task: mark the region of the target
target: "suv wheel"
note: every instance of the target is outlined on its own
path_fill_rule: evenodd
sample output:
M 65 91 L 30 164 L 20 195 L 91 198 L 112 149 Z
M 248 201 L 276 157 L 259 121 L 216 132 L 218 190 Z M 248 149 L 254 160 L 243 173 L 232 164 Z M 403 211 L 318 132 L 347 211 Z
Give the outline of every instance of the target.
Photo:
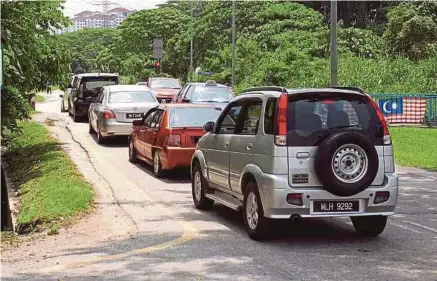
M 80 121 L 80 117 L 76 114 L 76 110 L 74 110 L 73 113 L 73 121 L 75 122 L 79 122 Z
M 130 137 L 129 144 L 129 160 L 131 163 L 135 163 L 138 162 L 138 159 L 136 155 L 136 151 L 133 143 L 133 141 Z
M 264 217 L 263 208 L 258 189 L 257 185 L 253 182 L 249 182 L 246 187 L 246 190 L 244 198 L 244 208 L 243 210 L 245 227 L 250 237 L 255 240 L 262 240 L 267 238 L 270 223 L 269 219 Z
M 369 237 L 373 237 L 377 236 L 383 232 L 385 228 L 387 220 L 387 216 L 359 216 L 355 217 L 350 217 L 351 220 L 355 229 L 360 235 Z
M 157 150 L 155 150 L 153 157 L 153 170 L 155 177 L 159 178 L 160 177 L 161 177 L 163 173 L 162 166 L 159 155 L 159 151 Z
M 193 167 L 192 188 L 192 193 L 194 204 L 197 209 L 203 210 L 207 210 L 212 208 L 214 203 L 214 201 L 206 197 L 205 196 L 205 190 L 207 186 L 207 184 L 202 174 L 200 166 L 197 162 Z

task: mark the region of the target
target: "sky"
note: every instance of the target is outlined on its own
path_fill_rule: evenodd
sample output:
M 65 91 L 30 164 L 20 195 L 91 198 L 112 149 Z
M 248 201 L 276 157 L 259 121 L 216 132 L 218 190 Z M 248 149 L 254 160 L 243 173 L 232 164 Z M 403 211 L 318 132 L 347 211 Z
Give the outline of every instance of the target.
M 102 6 L 97 6 L 92 4 L 103 2 L 100 0 L 66 0 L 64 7 L 65 7 L 64 12 L 65 16 L 73 17 L 74 15 L 86 10 L 95 11 L 102 11 Z M 154 8 L 156 4 L 160 4 L 166 2 L 166 0 L 111 0 L 109 1 L 116 4 L 110 6 L 110 8 L 123 7 L 129 9 L 135 9 L 137 10 Z

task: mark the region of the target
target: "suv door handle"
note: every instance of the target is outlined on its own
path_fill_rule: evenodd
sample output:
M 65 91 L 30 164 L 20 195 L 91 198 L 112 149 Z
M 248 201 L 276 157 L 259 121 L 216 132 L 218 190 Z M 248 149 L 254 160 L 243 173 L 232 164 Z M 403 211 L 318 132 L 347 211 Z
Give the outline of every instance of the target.
M 226 141 L 224 146 L 227 148 L 228 146 L 229 148 L 229 141 Z
M 248 143 L 247 146 L 247 150 L 250 150 L 252 147 L 252 143 Z
M 296 158 L 299 159 L 306 159 L 310 157 L 310 153 L 306 152 L 300 152 L 296 154 Z

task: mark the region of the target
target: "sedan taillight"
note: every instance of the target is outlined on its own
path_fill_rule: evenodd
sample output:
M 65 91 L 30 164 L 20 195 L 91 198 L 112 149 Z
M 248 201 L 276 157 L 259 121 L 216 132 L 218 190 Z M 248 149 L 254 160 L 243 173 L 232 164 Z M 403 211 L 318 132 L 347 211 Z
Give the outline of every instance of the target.
M 116 117 L 114 113 L 110 110 L 105 110 L 104 113 L 104 119 L 115 119 Z
M 181 144 L 181 135 L 176 134 L 172 135 L 174 134 L 170 135 L 169 135 L 167 143 L 168 146 L 180 146 Z

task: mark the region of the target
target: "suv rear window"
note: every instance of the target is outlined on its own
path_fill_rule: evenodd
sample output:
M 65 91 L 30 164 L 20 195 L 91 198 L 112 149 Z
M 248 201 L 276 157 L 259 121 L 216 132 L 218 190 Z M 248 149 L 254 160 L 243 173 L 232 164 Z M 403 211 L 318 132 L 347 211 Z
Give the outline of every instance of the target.
M 221 112 L 221 108 L 207 107 L 182 107 L 178 108 L 172 108 L 170 115 L 170 127 L 203 127 L 207 122 L 212 121 L 216 122 L 217 119 Z M 195 116 L 195 118 L 192 117 Z
M 109 85 L 113 85 L 118 84 L 118 77 L 112 76 L 108 77 L 104 77 L 103 76 L 99 77 L 89 77 L 83 78 L 84 92 L 85 95 L 88 96 L 94 94 L 95 94 L 103 87 Z
M 382 145 L 383 141 L 383 131 L 374 109 L 365 96 L 351 94 L 335 93 L 307 94 L 302 95 L 290 96 L 289 100 L 287 118 L 287 145 L 300 146 L 317 146 L 327 136 L 334 132 L 349 130 L 357 131 L 369 137 L 375 145 Z

